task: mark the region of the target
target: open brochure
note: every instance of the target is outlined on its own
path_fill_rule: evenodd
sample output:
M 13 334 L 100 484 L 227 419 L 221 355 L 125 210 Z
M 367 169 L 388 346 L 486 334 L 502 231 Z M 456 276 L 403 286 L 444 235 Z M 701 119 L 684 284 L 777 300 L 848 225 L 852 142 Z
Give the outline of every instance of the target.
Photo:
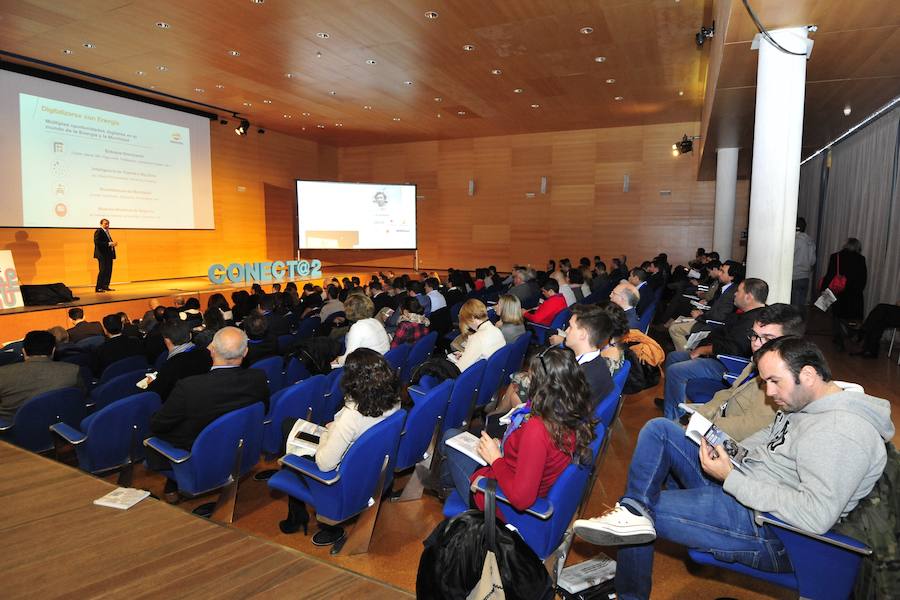
M 127 510 L 150 495 L 150 491 L 131 488 L 119 487 L 103 496 L 93 501 L 95 505 L 108 507 L 123 510 Z
M 826 288 L 819 297 L 814 303 L 814 307 L 815 306 L 825 313 L 836 300 L 836 297 L 830 288 Z
M 486 462 L 477 451 L 477 447 L 479 442 L 479 438 L 468 432 L 463 432 L 447 440 L 446 444 L 452 448 L 456 449 L 477 462 L 483 466 L 487 466 Z
M 559 586 L 572 595 L 613 579 L 616 571 L 616 561 L 601 552 L 595 558 L 564 568 L 558 580 Z
M 286 447 L 286 453 L 301 456 L 314 456 L 318 448 L 320 439 L 327 429 L 314 423 L 301 419 L 297 419 L 288 436 Z
M 700 445 L 701 443 L 701 438 L 705 438 L 708 444 L 714 447 L 720 445 L 722 445 L 729 456 L 734 466 L 740 470 L 740 464 L 746 456 L 748 452 L 727 434 L 699 413 L 693 412 L 688 423 L 685 433 L 686 437 Z
M 698 309 L 702 311 L 706 311 L 711 309 L 712 307 L 711 306 L 701 302 L 694 300 L 693 300 L 689 303 L 696 309 Z
M 693 333 L 689 336 L 685 345 L 685 350 L 691 351 L 697 348 L 701 343 L 704 340 L 710 335 L 711 331 L 706 330 Z

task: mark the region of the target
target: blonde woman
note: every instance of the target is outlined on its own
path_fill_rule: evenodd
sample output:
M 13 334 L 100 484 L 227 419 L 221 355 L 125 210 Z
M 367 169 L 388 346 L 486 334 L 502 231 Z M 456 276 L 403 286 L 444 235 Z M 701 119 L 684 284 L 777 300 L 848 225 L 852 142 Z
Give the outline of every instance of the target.
M 499 319 L 496 325 L 502 333 L 506 343 L 510 343 L 525 332 L 523 315 L 520 301 L 518 297 L 510 294 L 505 294 L 500 297 L 495 309 Z
M 479 360 L 488 358 L 497 350 L 505 346 L 506 342 L 502 332 L 489 321 L 486 306 L 480 301 L 476 299 L 470 299 L 462 305 L 459 315 L 459 326 L 461 333 L 468 334 L 463 352 L 458 352 L 448 355 L 448 359 L 455 363 L 461 372 Z

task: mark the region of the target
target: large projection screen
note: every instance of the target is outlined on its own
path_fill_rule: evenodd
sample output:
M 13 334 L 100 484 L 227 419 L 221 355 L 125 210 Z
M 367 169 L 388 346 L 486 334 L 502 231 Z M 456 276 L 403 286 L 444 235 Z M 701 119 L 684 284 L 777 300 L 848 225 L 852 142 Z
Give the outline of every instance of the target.
M 0 127 L 4 133 L 0 142 L 0 172 L 6 193 L 0 196 L 0 227 L 97 228 L 100 218 L 108 218 L 114 228 L 159 229 L 214 229 L 210 157 L 210 122 L 206 117 L 0 69 Z
M 354 183 L 297 180 L 296 184 L 299 249 L 416 249 L 416 186 L 410 184 Z

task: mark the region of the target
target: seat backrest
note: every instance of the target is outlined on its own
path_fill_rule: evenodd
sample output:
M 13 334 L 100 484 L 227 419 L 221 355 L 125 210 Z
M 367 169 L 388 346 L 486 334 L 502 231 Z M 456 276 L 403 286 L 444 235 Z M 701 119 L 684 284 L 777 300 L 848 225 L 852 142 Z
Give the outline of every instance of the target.
M 279 354 L 286 354 L 293 344 L 295 338 L 293 334 L 287 333 L 278 336 L 277 341 L 277 347 Z
M 468 418 L 469 412 L 473 405 L 477 400 L 478 393 L 487 363 L 486 359 L 481 359 L 467 368 L 460 376 L 455 379 L 442 427 L 442 432 L 454 428 L 460 427 L 464 420 Z
M 555 334 L 557 329 L 565 329 L 571 317 L 572 312 L 569 308 L 565 308 L 555 315 L 550 324 L 550 335 Z
M 385 485 L 389 485 L 392 475 L 401 433 L 407 413 L 401 409 L 367 430 L 349 447 L 337 469 L 341 478 L 333 485 L 325 485 L 310 479 L 305 479 L 313 496 L 317 514 L 336 521 L 343 521 L 363 511 L 368 506 L 376 487 L 385 456 L 389 457 L 386 474 Z
M 266 419 L 271 422 L 265 427 L 263 438 L 263 452 L 272 455 L 279 454 L 284 450 L 282 428 L 282 423 L 285 418 L 305 418 L 311 408 L 313 412 L 313 421 L 317 414 L 322 412 L 323 393 L 327 378 L 323 375 L 317 375 L 282 389 L 270 398 L 270 409 Z
M 513 343 L 507 345 L 495 351 L 487 360 L 483 377 L 480 385 L 477 406 L 484 406 L 490 401 L 499 388 L 505 377 L 510 355 L 514 349 Z
M 462 302 L 458 302 L 450 307 L 450 319 L 452 324 L 458 324 L 459 319 L 459 315 L 461 308 L 464 303 Z
M 454 380 L 445 380 L 437 386 L 431 389 L 422 397 L 417 397 L 413 407 L 408 413 L 399 446 L 395 470 L 404 470 L 424 459 L 439 420 L 443 417 L 446 412 L 451 391 L 454 385 Z
M 390 365 L 399 378 L 402 373 L 402 370 L 407 362 L 407 358 L 410 354 L 411 344 L 400 344 L 390 350 L 383 356 Z
M 506 373 L 507 379 L 511 375 L 521 370 L 525 356 L 532 336 L 528 333 L 523 333 L 510 343 L 513 347 L 509 355 L 509 359 L 506 368 Z
M 300 340 L 312 337 L 321 324 L 321 320 L 317 315 L 312 317 L 307 317 L 299 322 L 295 339 Z M 332 319 L 337 315 L 333 314 L 328 318 Z
M 314 414 L 314 420 L 318 423 L 323 425 L 333 420 L 335 414 L 343 405 L 343 393 L 340 386 L 343 373 L 343 369 L 339 368 L 331 371 L 326 377 L 323 394 L 322 410 L 320 414 Z
M 337 311 L 328 315 L 325 319 L 324 323 L 329 324 L 333 323 L 334 320 L 338 318 L 345 319 L 346 315 L 344 311 Z
M 311 374 L 303 362 L 298 357 L 294 356 L 289 359 L 289 361 L 285 369 L 284 380 L 284 385 L 289 386 L 309 378 Z
M 401 381 L 405 383 L 409 382 L 412 374 L 416 368 L 430 357 L 433 351 L 438 337 L 438 333 L 433 331 L 417 341 L 413 344 L 401 373 Z
M 76 347 L 84 349 L 85 348 L 89 349 L 98 347 L 104 343 L 105 337 L 101 335 L 94 335 L 82 339 L 75 343 Z
M 628 378 L 629 373 L 632 366 L 630 361 L 625 360 L 620 368 L 613 376 L 614 391 L 618 394 L 621 395 Z
M 104 383 L 99 385 L 90 392 L 89 400 L 90 408 L 95 412 L 122 398 L 132 395 L 140 391 L 136 386 L 137 382 L 146 377 L 146 369 L 140 369 L 122 374 L 112 378 Z
M 63 422 L 73 427 L 78 427 L 85 414 L 84 392 L 77 388 L 71 387 L 51 391 L 35 396 L 23 403 L 16 413 L 12 433 L 12 441 L 20 447 L 37 452 L 44 452 L 53 448 L 53 440 L 49 428 L 54 423 Z
M 119 375 L 142 369 L 146 370 L 149 366 L 146 357 L 143 355 L 127 356 L 108 365 L 103 371 L 100 378 L 99 383 L 104 383 Z
M 284 387 L 283 360 L 282 356 L 273 356 L 258 360 L 249 366 L 252 368 L 262 370 L 266 376 L 270 391 L 273 394 Z
M 76 351 L 67 353 L 59 358 L 59 361 L 77 365 L 81 367 L 90 368 L 93 361 L 91 353 L 87 351 Z
M 172 464 L 180 489 L 193 495 L 220 488 L 228 482 L 234 465 L 236 451 L 239 440 L 244 440 L 240 473 L 246 473 L 258 462 L 261 443 L 264 405 L 260 402 L 228 413 L 219 417 L 203 429 L 192 445 L 190 458 L 182 464 Z M 255 458 L 251 457 L 255 448 Z
M 430 330 L 440 335 L 445 335 L 451 330 L 452 326 L 449 308 L 445 306 L 433 311 L 428 316 L 430 323 Z
M 86 471 L 95 473 L 126 465 L 131 461 L 136 462 L 143 459 L 145 449 L 141 441 L 149 436 L 149 426 L 151 417 L 161 406 L 160 396 L 153 392 L 142 392 L 115 401 L 94 414 L 88 419 L 89 425 L 83 431 L 87 436 L 86 442 L 76 447 L 80 467 Z
M 657 301 L 654 299 L 647 307 L 642 315 L 639 316 L 638 325 L 637 329 L 643 332 L 647 331 L 656 311 Z

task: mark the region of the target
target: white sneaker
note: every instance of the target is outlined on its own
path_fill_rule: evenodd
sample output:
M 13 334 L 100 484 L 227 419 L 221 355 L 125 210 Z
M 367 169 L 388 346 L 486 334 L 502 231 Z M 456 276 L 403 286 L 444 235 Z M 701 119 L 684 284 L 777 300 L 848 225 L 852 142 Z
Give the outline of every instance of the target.
M 589 519 L 579 519 L 574 522 L 574 530 L 575 534 L 593 544 L 604 546 L 634 545 L 652 542 L 656 539 L 655 527 L 649 518 L 642 516 L 635 515 L 617 502 L 615 507 L 597 517 Z

